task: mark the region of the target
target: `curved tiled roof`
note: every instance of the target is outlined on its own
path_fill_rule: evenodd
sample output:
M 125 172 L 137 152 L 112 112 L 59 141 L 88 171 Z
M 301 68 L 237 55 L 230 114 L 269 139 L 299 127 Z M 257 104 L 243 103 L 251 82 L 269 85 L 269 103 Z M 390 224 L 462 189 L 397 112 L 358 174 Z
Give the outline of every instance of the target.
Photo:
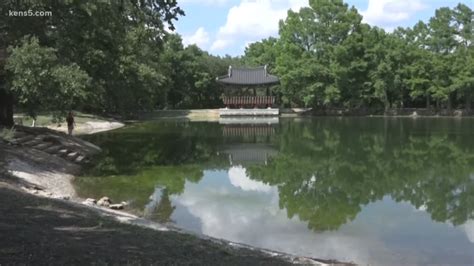
M 255 68 L 232 68 L 230 65 L 229 68 L 228 75 L 218 77 L 217 81 L 224 84 L 233 85 L 266 85 L 275 84 L 279 83 L 279 77 L 269 74 L 268 74 L 266 66 Z

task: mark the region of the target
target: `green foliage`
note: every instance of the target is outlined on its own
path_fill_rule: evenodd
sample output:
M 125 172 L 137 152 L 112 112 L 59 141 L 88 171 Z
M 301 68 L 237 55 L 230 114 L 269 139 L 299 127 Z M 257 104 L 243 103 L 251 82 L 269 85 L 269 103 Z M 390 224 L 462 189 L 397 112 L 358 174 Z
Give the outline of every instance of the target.
M 248 66 L 267 65 L 270 72 L 280 77 L 281 84 L 271 89 L 279 96 L 281 106 L 374 108 L 431 107 L 435 104 L 439 108 L 463 107 L 470 108 L 473 91 L 473 11 L 467 5 L 458 4 L 455 8 L 439 8 L 428 23 L 419 22 L 411 28 L 399 28 L 390 33 L 362 22 L 362 17 L 354 7 L 350 7 L 341 0 L 310 0 L 309 6 L 296 11 L 289 10 L 286 18 L 280 22 L 278 39 L 273 37 L 248 45 L 242 58 L 213 56 L 194 45 L 185 47 L 180 35 L 168 33 L 165 28 L 174 28 L 173 21 L 184 14 L 175 1 L 156 0 L 150 1 L 39 1 L 6 1 L 0 5 L 0 13 L 10 10 L 48 10 L 54 12 L 52 17 L 0 17 L 2 48 L 9 47 L 9 90 L 15 94 L 16 103 L 34 117 L 38 111 L 57 109 L 58 117 L 70 108 L 98 113 L 111 113 L 132 116 L 138 111 L 147 111 L 159 108 L 215 108 L 221 105 L 222 87 L 215 82 L 215 78 L 226 73 L 228 66 Z
M 183 47 L 181 36 L 174 34 L 167 35 L 167 38 L 164 47 L 164 51 L 161 58 L 166 78 L 165 84 L 167 96 L 164 106 L 178 109 L 187 108 L 215 108 L 220 106 L 221 102 L 220 97 L 223 92 L 222 86 L 215 82 L 216 77 L 225 74 L 229 65 L 238 66 L 240 62 L 237 58 L 213 56 L 194 45 Z
M 146 1 L 41 1 L 10 1 L 0 4 L 0 10 L 5 13 L 9 10 L 50 10 L 55 16 L 47 17 L 13 17 L 3 16 L 0 20 L 2 27 L 0 34 L 5 41 L 0 48 L 10 46 L 9 62 L 10 90 L 15 93 L 18 105 L 26 109 L 30 115 L 35 116 L 38 111 L 54 109 L 60 114 L 71 108 L 98 113 L 106 112 L 131 116 L 138 111 L 146 111 L 169 106 L 190 107 L 218 106 L 221 91 L 214 78 L 226 70 L 229 59 L 211 56 L 195 46 L 183 48 L 181 37 L 166 32 L 164 28 L 174 29 L 173 21 L 184 14 L 175 1 L 154 0 Z
M 10 89 L 17 98 L 19 102 L 27 111 L 31 117 L 36 118 L 38 111 L 64 111 L 71 110 L 78 102 L 82 101 L 86 98 L 89 81 L 88 75 L 75 64 L 65 65 L 61 64 L 57 58 L 55 49 L 41 46 L 37 38 L 24 38 L 20 46 L 10 49 L 10 54 L 5 68 L 11 73 L 11 84 Z
M 472 72 L 474 68 L 472 47 L 473 33 L 473 12 L 467 5 L 459 4 L 454 8 L 439 8 L 427 24 L 420 21 L 412 28 L 399 28 L 389 33 L 361 22 L 361 17 L 354 7 L 350 8 L 343 1 L 315 0 L 307 7 L 297 12 L 289 10 L 285 20 L 280 21 L 280 38 L 270 38 L 248 45 L 243 61 L 251 65 L 266 63 L 274 67 L 274 72 L 281 77 L 281 85 L 278 90 L 282 97 L 282 104 L 292 106 L 331 107 L 359 107 L 396 108 L 425 106 L 430 109 L 433 100 L 438 108 L 449 108 L 453 106 L 470 108 L 473 87 L 472 80 Z
M 15 128 L 6 128 L 2 127 L 1 129 L 0 127 L 0 139 L 7 141 L 9 141 L 13 140 L 15 133 Z

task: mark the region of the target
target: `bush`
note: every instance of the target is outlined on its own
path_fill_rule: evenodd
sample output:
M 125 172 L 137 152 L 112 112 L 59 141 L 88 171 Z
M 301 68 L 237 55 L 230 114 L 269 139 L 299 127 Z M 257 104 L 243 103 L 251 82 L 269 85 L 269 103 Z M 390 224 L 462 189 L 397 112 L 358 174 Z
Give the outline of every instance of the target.
M 9 142 L 13 140 L 15 134 L 15 130 L 12 126 L 12 128 L 0 128 L 0 139 L 4 140 Z

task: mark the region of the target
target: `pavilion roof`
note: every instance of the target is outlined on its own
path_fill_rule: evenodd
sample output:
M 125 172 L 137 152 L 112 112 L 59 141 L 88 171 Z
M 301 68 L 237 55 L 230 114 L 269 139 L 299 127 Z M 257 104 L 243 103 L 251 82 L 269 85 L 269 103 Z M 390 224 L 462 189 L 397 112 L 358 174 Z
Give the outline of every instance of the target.
M 229 66 L 228 74 L 224 76 L 221 76 L 216 79 L 219 83 L 230 85 L 262 85 L 279 84 L 279 77 L 272 75 L 267 72 L 267 67 L 263 66 L 255 68 L 234 68 L 231 66 Z

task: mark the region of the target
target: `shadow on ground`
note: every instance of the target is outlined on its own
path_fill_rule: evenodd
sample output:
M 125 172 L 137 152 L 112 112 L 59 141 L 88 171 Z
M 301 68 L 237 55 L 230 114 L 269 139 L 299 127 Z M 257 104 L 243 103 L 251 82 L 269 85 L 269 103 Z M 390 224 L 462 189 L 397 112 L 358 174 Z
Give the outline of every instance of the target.
M 236 249 L 218 244 L 189 235 L 166 231 L 156 231 L 131 225 L 123 224 L 102 216 L 90 209 L 68 203 L 34 196 L 3 187 L 0 182 L 0 251 L 0 265 L 15 264 L 58 264 L 62 265 L 81 264 L 109 264 L 113 265 L 122 264 L 140 265 L 147 264 L 180 264 L 221 265 L 238 264 L 247 265 L 252 264 L 283 265 L 288 263 L 259 252 L 243 249 Z

